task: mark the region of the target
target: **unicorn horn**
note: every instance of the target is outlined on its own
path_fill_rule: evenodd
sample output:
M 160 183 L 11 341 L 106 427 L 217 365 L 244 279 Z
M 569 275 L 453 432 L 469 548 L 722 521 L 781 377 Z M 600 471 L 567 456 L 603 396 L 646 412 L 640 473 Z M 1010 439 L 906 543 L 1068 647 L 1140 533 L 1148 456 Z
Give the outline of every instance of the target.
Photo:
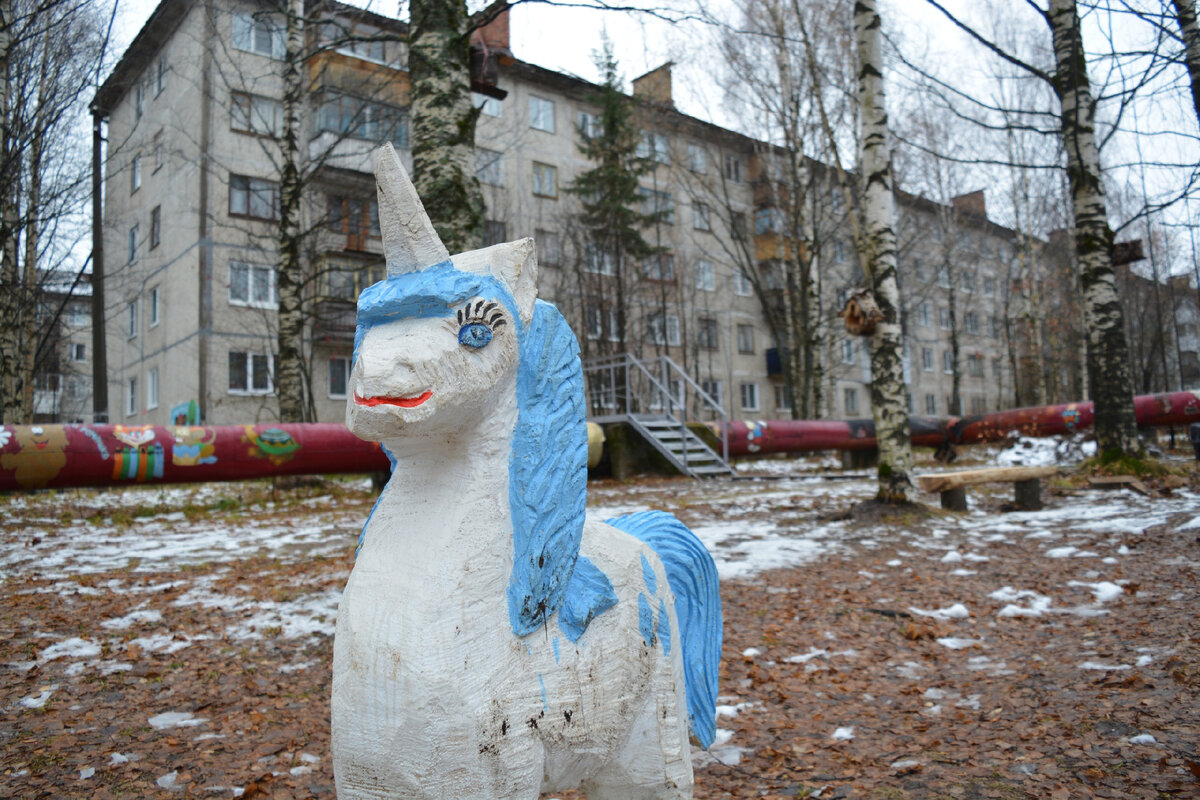
M 391 143 L 385 143 L 377 152 L 375 173 L 378 187 L 379 219 L 385 253 L 387 276 L 394 276 L 420 270 L 449 259 L 449 253 L 436 232 L 411 181 Z

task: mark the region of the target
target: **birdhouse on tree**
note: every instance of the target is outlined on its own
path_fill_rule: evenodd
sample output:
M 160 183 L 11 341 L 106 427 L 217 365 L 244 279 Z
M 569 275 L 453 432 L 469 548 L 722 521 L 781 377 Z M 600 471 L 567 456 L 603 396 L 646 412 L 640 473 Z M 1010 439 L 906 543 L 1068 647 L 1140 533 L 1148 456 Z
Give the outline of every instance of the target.
M 850 334 L 860 336 L 869 336 L 874 332 L 878 322 L 883 319 L 883 315 L 878 306 L 871 291 L 863 287 L 851 293 L 838 316 L 842 318 L 846 329 Z

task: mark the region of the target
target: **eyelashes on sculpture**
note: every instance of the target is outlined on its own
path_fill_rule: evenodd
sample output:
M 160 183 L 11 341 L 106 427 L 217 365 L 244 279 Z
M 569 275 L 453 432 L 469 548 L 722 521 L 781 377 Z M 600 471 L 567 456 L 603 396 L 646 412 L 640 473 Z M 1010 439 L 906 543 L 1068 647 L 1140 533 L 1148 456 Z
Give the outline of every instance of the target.
M 479 349 L 489 344 L 492 339 L 494 331 L 507 323 L 503 311 L 495 301 L 478 300 L 474 302 L 469 302 L 456 313 L 459 327 L 458 336 L 459 343 L 468 347 Z

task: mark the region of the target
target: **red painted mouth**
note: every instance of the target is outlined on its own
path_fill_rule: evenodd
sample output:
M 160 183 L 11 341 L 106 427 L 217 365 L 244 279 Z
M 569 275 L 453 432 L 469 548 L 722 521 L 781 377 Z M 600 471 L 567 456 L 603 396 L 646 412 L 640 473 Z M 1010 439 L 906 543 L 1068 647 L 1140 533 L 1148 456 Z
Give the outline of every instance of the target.
M 356 404 L 371 407 L 382 405 L 392 405 L 407 408 L 417 407 L 427 401 L 432 395 L 432 391 L 428 390 L 421 395 L 414 397 L 391 397 L 379 396 L 364 398 L 355 393 L 354 400 Z

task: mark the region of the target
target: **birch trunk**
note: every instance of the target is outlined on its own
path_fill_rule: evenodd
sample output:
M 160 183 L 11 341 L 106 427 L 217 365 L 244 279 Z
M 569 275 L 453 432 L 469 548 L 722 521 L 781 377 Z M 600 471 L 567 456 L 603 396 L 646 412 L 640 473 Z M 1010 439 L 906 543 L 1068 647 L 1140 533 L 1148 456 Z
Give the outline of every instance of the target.
M 902 353 L 903 349 L 899 292 L 896 274 L 897 255 L 894 225 L 895 213 L 888 145 L 888 124 L 884 97 L 881 22 L 874 0 L 855 0 L 853 13 L 858 59 L 858 100 L 861 122 L 860 167 L 865 186 L 863 209 L 863 233 L 860 244 L 860 253 L 879 308 L 883 316 L 871 338 L 872 404 L 879 454 L 877 499 L 886 502 L 906 502 L 912 461 L 906 387 L 903 378 Z
M 288 0 L 286 10 L 282 138 L 280 142 L 281 170 L 277 274 L 278 310 L 278 365 L 275 378 L 277 387 L 281 422 L 300 422 L 313 421 L 306 398 L 312 394 L 305 382 L 303 345 L 304 325 L 303 292 L 305 284 L 301 260 L 301 242 L 300 107 L 303 100 L 303 0 Z
M 414 0 L 410 3 L 409 54 L 413 140 L 414 184 L 436 229 L 449 252 L 455 253 L 477 248 L 481 244 L 484 206 L 481 192 L 474 168 L 474 151 L 477 110 L 472 107 L 470 89 L 468 16 L 463 0 Z
M 0 0 L 0 236 L 0 423 L 21 424 L 21 399 L 24 389 L 20 382 L 21 366 L 20 325 L 21 279 L 18 261 L 18 210 L 16 199 L 19 183 L 18 153 L 15 144 L 16 133 L 13 129 L 14 110 L 11 96 L 13 83 L 10 74 L 11 64 L 13 9 L 11 0 Z
M 1200 121 L 1200 24 L 1197 20 L 1194 0 L 1173 0 L 1177 19 L 1185 46 L 1185 61 L 1190 81 L 1191 92 L 1198 123 Z
M 1088 368 L 1095 411 L 1095 433 L 1101 451 L 1139 452 L 1129 361 L 1129 351 L 1111 256 L 1113 233 L 1107 222 L 1107 212 L 1101 179 L 1098 148 L 1094 136 L 1095 101 L 1091 94 L 1078 17 L 1074 0 L 1050 0 L 1047 17 L 1051 28 L 1056 61 L 1055 89 L 1062 106 L 1061 136 L 1067 153 L 1067 172 L 1072 199 L 1075 240 L 1083 298 Z

